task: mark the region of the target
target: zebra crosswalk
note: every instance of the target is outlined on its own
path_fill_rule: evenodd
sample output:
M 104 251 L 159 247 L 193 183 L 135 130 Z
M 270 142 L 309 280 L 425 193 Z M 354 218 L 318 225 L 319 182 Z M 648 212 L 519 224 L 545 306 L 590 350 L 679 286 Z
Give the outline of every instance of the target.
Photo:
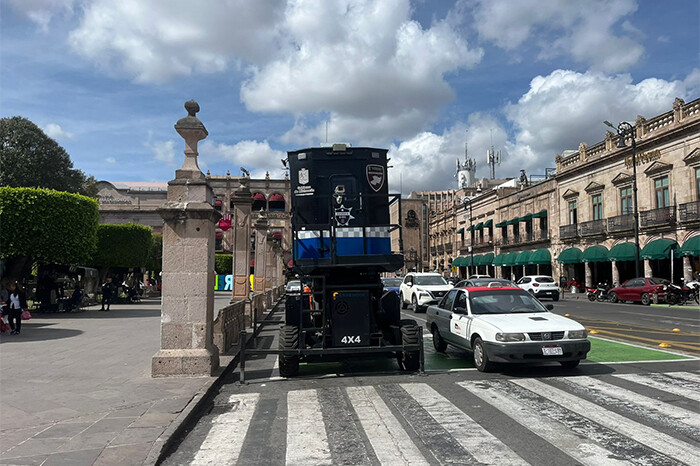
M 617 465 L 700 465 L 700 374 L 693 372 L 672 372 L 536 378 L 500 378 L 433 383 L 428 379 L 412 379 L 407 382 L 354 386 L 334 386 L 230 395 L 200 422 L 164 464 L 195 464 L 378 465 L 486 464 L 503 465 L 554 464 Z

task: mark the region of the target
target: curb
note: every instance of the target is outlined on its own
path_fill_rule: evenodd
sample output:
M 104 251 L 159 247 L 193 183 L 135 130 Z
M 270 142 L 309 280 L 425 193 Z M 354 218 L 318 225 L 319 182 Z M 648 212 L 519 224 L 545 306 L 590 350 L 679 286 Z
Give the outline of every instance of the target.
M 231 360 L 219 373 L 205 390 L 195 393 L 185 407 L 175 419 L 155 441 L 143 463 L 144 466 L 154 466 L 158 465 L 182 438 L 197 416 L 204 406 L 213 399 L 223 384 L 223 379 L 237 367 L 239 362 L 239 351 L 236 351 Z M 284 293 L 273 305 L 263 320 L 268 318 L 274 313 L 284 297 Z M 246 344 L 256 336 L 250 332 Z M 240 344 L 235 346 L 240 349 Z

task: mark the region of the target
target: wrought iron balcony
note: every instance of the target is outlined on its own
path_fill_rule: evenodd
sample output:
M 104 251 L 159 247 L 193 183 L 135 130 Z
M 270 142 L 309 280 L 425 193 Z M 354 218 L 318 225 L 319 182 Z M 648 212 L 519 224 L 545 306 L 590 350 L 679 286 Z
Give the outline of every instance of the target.
M 628 214 L 611 217 L 607 219 L 607 230 L 609 233 L 613 233 L 632 230 L 634 229 L 634 218 L 632 213 L 628 213 Z
M 566 225 L 560 226 L 560 238 L 563 239 L 575 238 L 579 236 L 578 231 L 578 224 L 572 224 L 570 225 Z
M 605 219 L 599 219 L 581 223 L 579 223 L 579 230 L 580 236 L 593 236 L 602 235 L 605 233 L 606 223 Z
M 679 205 L 679 220 L 686 223 L 689 222 L 700 221 L 700 201 L 694 201 L 696 202 L 685 203 Z
M 430 247 L 430 252 L 431 256 L 433 256 L 437 255 L 437 248 L 433 246 L 434 247 Z
M 453 245 L 452 243 L 448 243 L 444 245 L 445 253 L 450 254 L 453 252 Z
M 437 248 L 437 254 L 440 255 L 444 254 L 445 250 L 443 245 L 438 245 Z
M 676 218 L 675 206 L 671 206 L 667 207 L 659 208 L 646 211 L 639 211 L 640 226 L 646 228 L 650 227 L 675 224 Z

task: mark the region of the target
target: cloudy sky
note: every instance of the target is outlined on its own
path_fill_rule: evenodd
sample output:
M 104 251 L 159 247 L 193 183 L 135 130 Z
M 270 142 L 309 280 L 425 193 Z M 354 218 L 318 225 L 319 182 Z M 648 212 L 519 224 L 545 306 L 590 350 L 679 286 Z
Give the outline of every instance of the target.
M 391 190 L 455 189 L 455 160 L 464 158 L 465 145 L 477 164 L 477 176 L 487 176 L 486 150 L 492 145 L 503 152 L 503 162 L 496 170 L 497 177 L 516 176 L 522 167 L 535 176 L 553 165 L 556 154 L 604 139 L 603 121 L 633 121 L 638 114 L 648 117 L 671 110 L 675 96 L 689 101 L 700 97 L 700 1 L 692 0 L 328 0 L 3 0 L 0 4 L 0 117 L 19 115 L 30 119 L 67 149 L 76 167 L 100 179 L 119 181 L 168 181 L 182 162 L 184 145 L 172 125 L 185 114 L 184 101 L 197 99 L 209 137 L 200 144 L 200 166 L 214 174 L 239 174 L 241 165 L 257 176 L 284 176 L 280 160 L 287 151 L 334 141 L 391 149 Z

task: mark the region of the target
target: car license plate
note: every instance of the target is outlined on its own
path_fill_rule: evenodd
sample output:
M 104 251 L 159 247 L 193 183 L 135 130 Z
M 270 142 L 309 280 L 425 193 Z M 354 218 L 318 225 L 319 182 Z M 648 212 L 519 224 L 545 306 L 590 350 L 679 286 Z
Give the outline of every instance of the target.
M 563 351 L 561 347 L 557 346 L 543 346 L 542 349 L 542 354 L 546 356 L 563 355 Z

